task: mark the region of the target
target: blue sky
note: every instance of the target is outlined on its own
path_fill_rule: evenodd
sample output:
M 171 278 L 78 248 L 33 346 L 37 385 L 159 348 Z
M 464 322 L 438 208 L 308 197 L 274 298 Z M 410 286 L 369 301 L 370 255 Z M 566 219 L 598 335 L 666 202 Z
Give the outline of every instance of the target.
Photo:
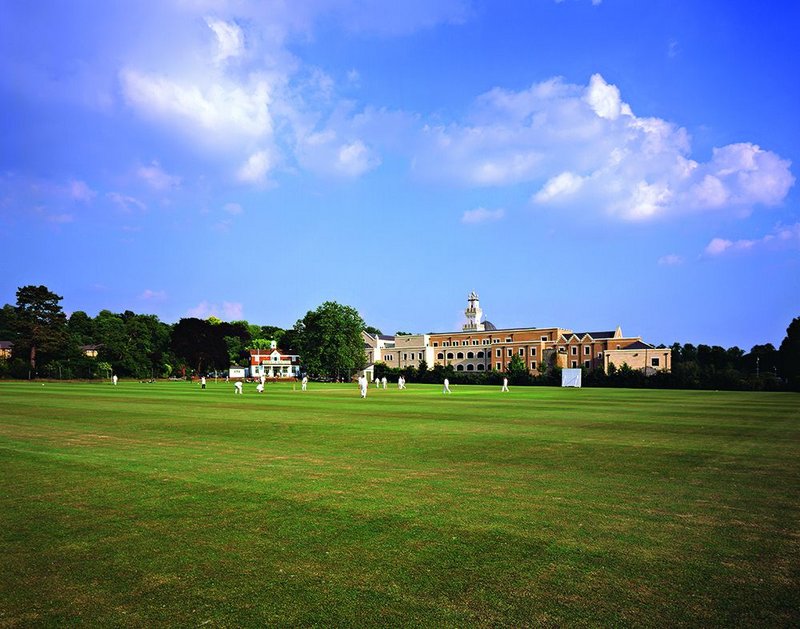
M 578 331 L 614 328 L 655 343 L 687 342 L 742 346 L 781 341 L 791 318 L 800 315 L 800 216 L 796 178 L 800 159 L 799 4 L 687 0 L 405 0 L 212 1 L 166 0 L 158 2 L 0 3 L 0 265 L 0 303 L 14 303 L 17 286 L 42 283 L 63 296 L 65 311 L 133 310 L 173 322 L 184 316 L 216 316 L 287 327 L 326 299 L 347 303 L 384 331 L 441 331 L 460 328 L 469 291 L 478 291 L 486 316 L 499 327 L 559 325 Z

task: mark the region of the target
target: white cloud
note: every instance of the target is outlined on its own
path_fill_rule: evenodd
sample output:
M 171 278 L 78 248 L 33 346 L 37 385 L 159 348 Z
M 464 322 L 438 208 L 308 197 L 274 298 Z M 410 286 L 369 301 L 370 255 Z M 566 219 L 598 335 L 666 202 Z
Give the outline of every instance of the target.
M 235 24 L 212 18 L 206 18 L 206 22 L 209 27 L 214 33 L 217 40 L 217 52 L 215 56 L 215 60 L 219 65 L 228 59 L 238 57 L 242 55 L 244 51 L 244 37 L 241 29 Z
M 492 210 L 481 207 L 471 210 L 466 210 L 462 216 L 462 222 L 468 224 L 475 224 L 487 222 L 492 222 L 501 220 L 505 215 L 505 210 L 501 208 Z
M 546 203 L 556 198 L 571 195 L 577 192 L 583 184 L 584 178 L 569 172 L 564 172 L 548 180 L 542 189 L 534 195 L 533 200 L 538 203 Z
M 531 202 L 543 207 L 559 206 L 626 220 L 648 220 L 701 211 L 731 211 L 737 216 L 747 215 L 755 205 L 772 206 L 782 203 L 795 180 L 790 170 L 790 161 L 748 142 L 716 148 L 707 163 L 691 159 L 691 140 L 686 130 L 660 118 L 636 116 L 617 88 L 595 73 L 586 86 L 569 84 L 555 77 L 518 92 L 496 88 L 478 97 L 468 119 L 459 123 L 428 125 L 422 128 L 413 158 L 414 172 L 421 178 L 447 181 L 466 186 L 531 185 Z
M 134 197 L 116 192 L 111 192 L 105 195 L 116 205 L 125 212 L 131 212 L 135 210 L 143 211 L 147 209 L 147 206 L 142 202 Z
M 247 183 L 259 184 L 264 182 L 267 174 L 273 165 L 270 158 L 269 153 L 265 150 L 261 150 L 251 155 L 244 164 L 243 163 L 237 172 L 237 179 L 242 182 Z
M 238 215 L 242 213 L 243 209 L 241 205 L 237 203 L 227 203 L 223 208 L 226 213 L 233 215 Z
M 271 100 L 269 83 L 264 76 L 252 75 L 247 82 L 239 83 L 221 78 L 207 82 L 182 81 L 126 68 L 120 74 L 123 94 L 127 102 L 144 116 L 170 123 L 175 122 L 184 125 L 187 132 L 207 134 L 201 139 L 228 142 L 236 138 L 260 138 L 271 134 L 273 124 L 269 109 Z
M 89 202 L 98 194 L 88 186 L 85 182 L 77 180 L 71 180 L 68 185 L 69 195 L 72 199 L 85 202 Z
M 778 226 L 770 233 L 755 239 L 742 239 L 734 241 L 717 237 L 712 239 L 706 247 L 704 253 L 709 256 L 719 256 L 723 254 L 748 251 L 763 248 L 800 247 L 800 222 L 789 226 Z
M 140 294 L 139 298 L 143 300 L 150 301 L 164 301 L 167 297 L 167 293 L 163 290 L 156 290 L 146 289 Z
M 181 182 L 181 178 L 167 173 L 161 168 L 158 162 L 154 161 L 150 166 L 142 166 L 137 171 L 137 175 L 151 187 L 156 190 L 163 191 L 179 187 Z
M 188 310 L 186 316 L 204 319 L 214 316 L 225 321 L 241 320 L 243 317 L 243 304 L 236 302 L 224 302 L 220 305 L 202 301 L 196 306 Z
M 668 254 L 658 259 L 658 264 L 664 266 L 675 266 L 683 264 L 684 260 L 682 257 L 676 254 Z

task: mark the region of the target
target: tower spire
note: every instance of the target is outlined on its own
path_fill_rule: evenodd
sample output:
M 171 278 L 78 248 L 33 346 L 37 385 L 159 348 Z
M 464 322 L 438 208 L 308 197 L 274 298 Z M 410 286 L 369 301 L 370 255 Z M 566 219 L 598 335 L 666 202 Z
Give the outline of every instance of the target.
M 481 321 L 482 315 L 482 310 L 480 307 L 479 298 L 476 292 L 472 291 L 468 297 L 468 305 L 465 311 L 467 322 L 463 327 L 463 331 L 484 331 L 484 325 Z

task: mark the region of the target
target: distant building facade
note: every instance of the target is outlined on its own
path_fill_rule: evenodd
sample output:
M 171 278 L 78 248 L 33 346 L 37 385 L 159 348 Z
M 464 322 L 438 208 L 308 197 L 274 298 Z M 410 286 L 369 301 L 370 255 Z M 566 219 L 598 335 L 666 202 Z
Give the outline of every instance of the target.
M 250 377 L 257 378 L 263 375 L 266 378 L 276 378 L 280 379 L 295 378 L 299 377 L 300 365 L 299 355 L 289 354 L 282 353 L 277 347 L 275 342 L 271 342 L 271 349 L 254 349 L 250 350 Z
M 624 336 L 620 328 L 604 331 L 576 332 L 562 327 L 497 329 L 490 321 L 483 321 L 478 295 L 474 292 L 469 295 L 465 313 L 467 320 L 461 331 L 413 335 L 385 336 L 375 337 L 364 332 L 365 346 L 369 365 L 381 361 L 395 368 L 416 367 L 424 360 L 429 367 L 439 364 L 445 366 L 452 365 L 456 371 L 505 371 L 514 356 L 518 356 L 533 375 L 540 371 L 542 364 L 566 368 L 604 369 L 607 374 L 611 364 L 618 368 L 625 364 L 632 368 L 650 374 L 671 369 L 671 352 L 669 348 L 659 348 L 645 342 L 639 337 Z

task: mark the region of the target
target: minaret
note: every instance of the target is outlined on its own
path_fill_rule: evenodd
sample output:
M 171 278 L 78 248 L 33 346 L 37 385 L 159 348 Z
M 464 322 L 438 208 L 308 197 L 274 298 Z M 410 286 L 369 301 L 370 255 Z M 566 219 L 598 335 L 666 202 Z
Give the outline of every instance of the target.
M 484 325 L 481 321 L 482 315 L 482 310 L 480 307 L 478 295 L 474 291 L 469 294 L 468 301 L 468 306 L 465 310 L 465 314 L 468 322 L 462 327 L 463 331 L 484 331 Z

